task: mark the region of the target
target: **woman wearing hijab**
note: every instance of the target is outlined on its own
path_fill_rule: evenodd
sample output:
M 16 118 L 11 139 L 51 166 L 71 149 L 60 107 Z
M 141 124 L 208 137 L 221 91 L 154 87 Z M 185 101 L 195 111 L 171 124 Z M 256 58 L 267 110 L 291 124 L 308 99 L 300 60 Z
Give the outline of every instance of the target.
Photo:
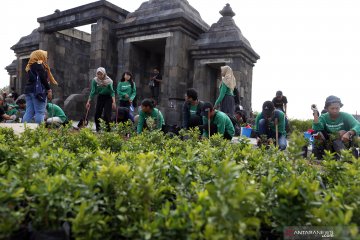
M 96 72 L 96 75 L 91 84 L 91 91 L 88 100 L 86 104 L 86 108 L 89 109 L 90 107 L 90 103 L 93 99 L 95 95 L 98 95 L 95 114 L 95 119 L 96 131 L 100 131 L 100 118 L 104 112 L 104 118 L 103 118 L 107 125 L 108 131 L 110 130 L 110 124 L 112 109 L 116 109 L 115 96 L 115 92 L 113 88 L 113 81 L 107 76 L 105 68 L 99 67 Z
M 221 73 L 222 79 L 220 87 L 220 93 L 218 98 L 215 103 L 215 105 L 216 109 L 220 104 L 220 109 L 221 111 L 230 115 L 234 115 L 235 107 L 234 90 L 236 86 L 236 82 L 232 69 L 228 66 L 224 66 L 222 67 L 221 68 Z
M 37 50 L 30 53 L 30 58 L 26 67 L 25 70 L 28 75 L 28 81 L 25 87 L 26 109 L 23 119 L 23 122 L 31 122 L 34 118 L 36 123 L 41 124 L 44 120 L 46 109 L 46 98 L 51 101 L 52 97 L 52 91 L 49 82 L 54 85 L 57 85 L 57 83 L 53 76 L 47 63 L 48 55 L 46 51 L 41 50 Z M 44 97 L 39 97 L 35 94 L 36 90 L 36 84 L 38 78 L 44 90 L 45 91 L 41 94 Z

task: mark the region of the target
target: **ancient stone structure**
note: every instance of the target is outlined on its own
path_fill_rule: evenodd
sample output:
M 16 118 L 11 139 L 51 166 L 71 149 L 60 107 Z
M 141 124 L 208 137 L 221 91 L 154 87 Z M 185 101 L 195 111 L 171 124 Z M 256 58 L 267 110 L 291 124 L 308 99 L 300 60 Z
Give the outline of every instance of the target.
M 160 108 L 164 111 L 167 124 L 176 124 L 180 122 L 185 90 L 190 87 L 196 88 L 199 92 L 201 100 L 214 102 L 218 92 L 220 66 L 227 65 L 231 66 L 235 74 L 245 110 L 251 110 L 252 74 L 252 69 L 259 57 L 236 25 L 233 19 L 234 13 L 228 3 L 221 12 L 222 16 L 219 21 L 211 26 L 204 22 L 197 10 L 190 5 L 187 0 L 151 0 L 144 2 L 135 12 L 131 13 L 103 0 L 64 11 L 56 10 L 54 14 L 37 19 L 41 26 L 28 36 L 24 37 L 12 48 L 18 58 L 6 68 L 11 76 L 11 83 L 21 94 L 26 79 L 24 69 L 31 51 L 39 48 L 49 51 L 49 65 L 53 68 L 53 72 L 60 85 L 54 89 L 58 102 L 65 101 L 65 111 L 70 112 L 69 116 L 75 119 L 79 118 L 84 112 L 79 112 L 87 98 L 86 89 L 89 85 L 89 80 L 94 76 L 96 67 L 102 66 L 106 68 L 110 76 L 114 79 L 116 84 L 123 72 L 128 70 L 134 73 L 139 100 L 150 96 L 150 90 L 148 86 L 151 71 L 153 67 L 160 67 L 163 78 Z M 91 24 L 91 35 L 74 29 L 77 26 Z

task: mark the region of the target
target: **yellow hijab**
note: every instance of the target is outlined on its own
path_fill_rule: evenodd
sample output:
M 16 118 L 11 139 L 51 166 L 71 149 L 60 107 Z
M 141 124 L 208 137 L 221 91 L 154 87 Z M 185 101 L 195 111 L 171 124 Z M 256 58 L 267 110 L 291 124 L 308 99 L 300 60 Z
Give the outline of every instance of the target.
M 47 51 L 41 50 L 35 50 L 37 51 L 33 51 L 30 55 L 30 58 L 26 67 L 25 70 L 27 73 L 30 69 L 31 65 L 35 63 L 42 64 L 46 70 L 48 74 L 48 77 L 51 83 L 55 85 L 58 85 L 57 81 L 54 78 L 47 63 Z

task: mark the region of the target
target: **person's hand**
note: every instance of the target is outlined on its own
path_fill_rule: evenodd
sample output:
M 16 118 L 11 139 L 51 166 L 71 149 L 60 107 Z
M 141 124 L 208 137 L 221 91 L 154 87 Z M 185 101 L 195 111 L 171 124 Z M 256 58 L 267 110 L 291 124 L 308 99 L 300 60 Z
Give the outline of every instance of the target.
M 86 105 L 86 109 L 89 109 L 90 107 L 90 101 L 87 101 Z
M 116 110 L 116 103 L 114 101 L 112 104 L 112 109 L 115 110 Z
M 125 98 L 128 99 L 129 97 L 129 95 L 127 94 L 125 94 Z
M 130 99 L 129 102 L 131 105 L 133 101 Z
M 52 99 L 52 92 L 53 91 L 49 90 L 47 92 L 47 97 L 50 102 Z
M 350 131 L 346 132 L 346 133 L 342 135 L 341 140 L 344 142 L 349 142 L 352 136 L 351 132 Z
M 220 106 L 219 105 L 215 105 L 214 107 L 215 109 L 219 109 Z

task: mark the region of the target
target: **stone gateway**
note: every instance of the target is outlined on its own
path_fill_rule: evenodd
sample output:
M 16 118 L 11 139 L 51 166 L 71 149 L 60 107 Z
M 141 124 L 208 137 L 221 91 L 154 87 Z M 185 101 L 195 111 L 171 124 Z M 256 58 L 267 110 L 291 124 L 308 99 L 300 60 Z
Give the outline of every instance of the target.
M 143 3 L 136 11 L 131 13 L 105 0 L 95 2 L 64 11 L 56 10 L 53 14 L 36 19 L 41 25 L 29 35 L 21 38 L 18 43 L 10 48 L 16 53 L 16 58 L 6 69 L 10 76 L 10 87 L 14 87 L 18 93 L 23 93 L 26 80 L 25 68 L 31 52 L 37 49 L 42 49 L 48 51 L 49 57 L 49 65 L 52 69 L 53 74 L 60 84 L 54 88 L 54 103 L 62 106 L 70 119 L 79 120 L 85 111 L 85 104 L 88 96 L 90 80 L 95 76 L 95 70 L 101 66 L 105 68 L 111 78 L 115 80 L 115 87 L 124 71 L 131 71 L 134 76 L 137 89 L 138 100 L 151 96 L 149 85 L 149 80 L 154 67 L 159 68 L 162 76 L 162 81 L 160 89 L 160 108 L 165 116 L 166 124 L 179 124 L 181 120 L 181 111 L 186 89 L 192 87 L 198 89 L 200 100 L 215 102 L 219 90 L 220 66 L 228 65 L 232 68 L 236 78 L 241 100 L 241 104 L 247 112 L 251 111 L 252 75 L 253 67 L 259 57 L 233 20 L 235 14 L 228 3 L 220 12 L 221 16 L 219 20 L 211 26 L 204 22 L 197 10 L 190 5 L 187 0 L 150 0 Z M 75 29 L 75 27 L 91 24 L 91 34 Z

